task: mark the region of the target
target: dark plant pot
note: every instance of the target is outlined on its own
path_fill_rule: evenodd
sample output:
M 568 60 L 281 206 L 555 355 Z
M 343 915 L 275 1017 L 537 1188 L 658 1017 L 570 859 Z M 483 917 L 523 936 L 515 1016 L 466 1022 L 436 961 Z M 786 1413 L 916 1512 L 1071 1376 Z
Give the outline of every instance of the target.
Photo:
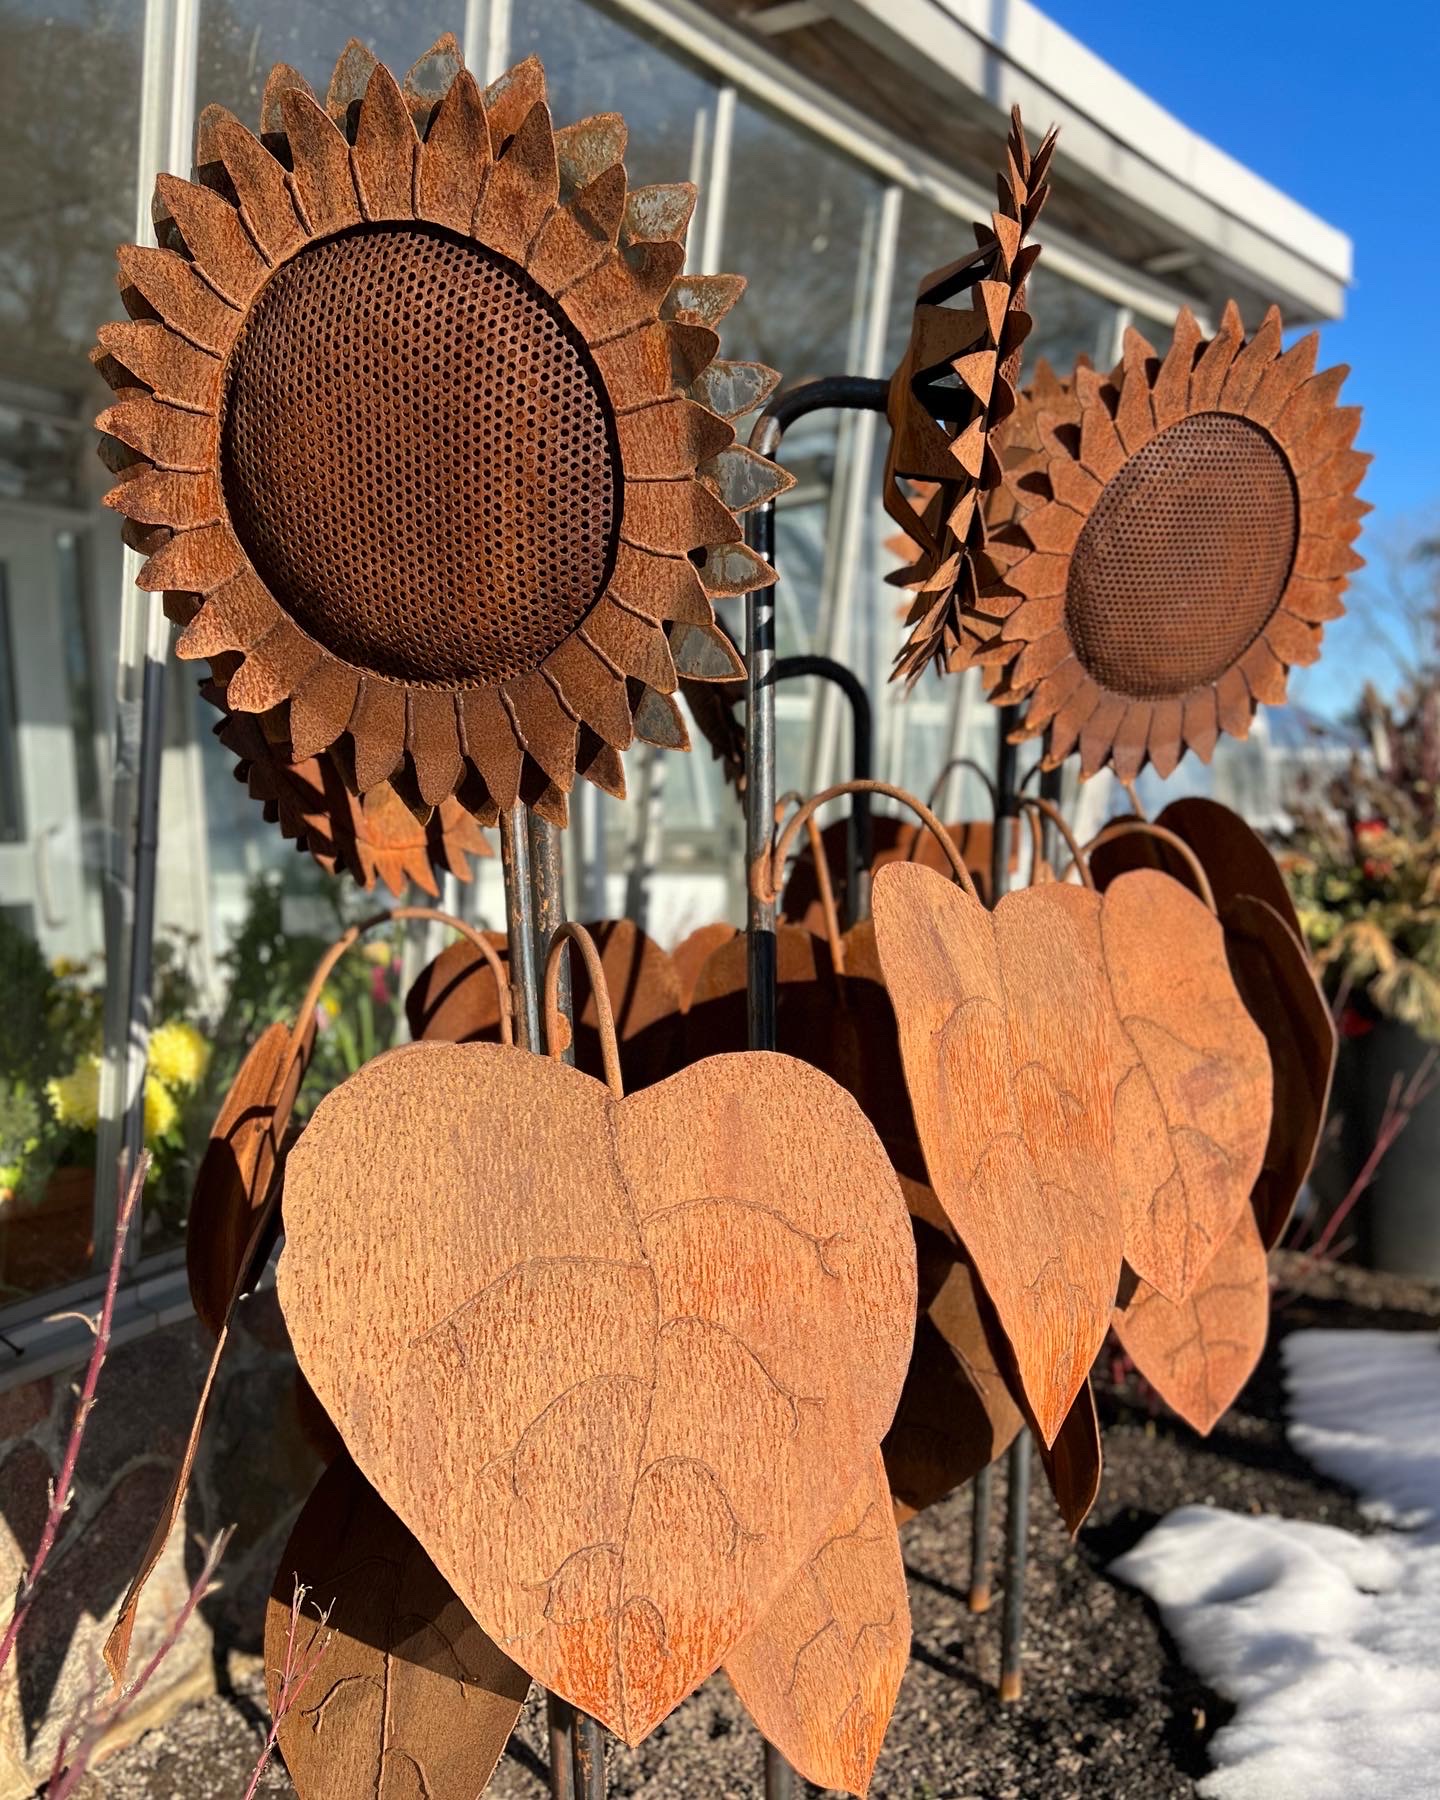
M 73 1281 L 89 1272 L 93 1251 L 94 1172 L 91 1166 L 79 1165 L 59 1168 L 51 1176 L 38 1203 L 7 1209 L 0 1217 L 0 1281 L 6 1289 L 32 1293 Z
M 1358 1211 L 1364 1216 L 1364 1242 L 1371 1267 L 1389 1272 L 1440 1280 L 1440 1089 L 1439 1085 L 1419 1105 L 1386 1154 Z M 1358 1155 L 1356 1172 L 1375 1144 L 1394 1082 L 1408 1083 L 1434 1048 L 1407 1026 L 1383 1019 L 1368 1034 L 1350 1044 L 1355 1075 L 1348 1098 L 1358 1111 L 1359 1135 L 1352 1140 Z

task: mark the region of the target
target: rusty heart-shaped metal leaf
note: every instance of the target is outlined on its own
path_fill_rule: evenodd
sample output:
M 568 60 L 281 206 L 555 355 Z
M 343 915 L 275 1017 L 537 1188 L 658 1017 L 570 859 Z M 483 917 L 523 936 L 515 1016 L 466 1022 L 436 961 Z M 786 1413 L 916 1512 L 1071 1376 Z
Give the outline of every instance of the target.
M 979 1307 L 983 1304 L 969 1265 L 931 1188 L 901 1176 L 916 1239 L 919 1307 L 915 1343 L 895 1418 L 882 1447 L 897 1519 L 902 1523 L 955 1490 L 1002 1454 L 1023 1426 L 1023 1418 L 1000 1369 Z
M 1273 855 L 1251 827 L 1231 809 L 1204 796 L 1185 796 L 1167 805 L 1155 819 L 1155 825 L 1173 833 L 1190 849 L 1204 871 L 1221 915 L 1233 898 L 1248 896 L 1270 905 L 1298 938 L 1300 928 L 1293 901 Z M 1103 891 L 1120 874 L 1139 868 L 1157 869 L 1198 892 L 1191 865 L 1175 847 L 1147 832 L 1127 830 L 1096 846 L 1088 858 L 1092 875 Z
M 1086 1378 L 1108 1328 L 1122 1256 L 1121 1218 L 1115 1202 L 1114 1107 L 1117 1070 L 1125 1061 L 1105 974 L 1100 932 L 1101 897 L 1089 890 L 1053 885 L 1008 895 L 992 914 L 951 882 L 918 865 L 894 862 L 875 876 L 873 915 L 881 963 L 896 1017 L 907 1084 L 932 1186 L 986 1292 L 1014 1354 L 1017 1375 L 1040 1435 L 1051 1444 Z
M 222 1103 L 196 1176 L 186 1233 L 187 1277 L 195 1313 L 212 1336 L 219 1335 L 247 1254 L 254 1225 L 275 1174 L 293 1110 L 314 1043 L 316 1025 L 312 1015 L 296 1038 L 285 1023 L 273 1023 L 250 1048 Z
M 1269 1282 L 1265 1253 L 1250 1207 L 1245 1207 L 1185 1301 L 1176 1304 L 1127 1270 L 1113 1320 L 1117 1337 L 1141 1374 L 1176 1412 L 1202 1434 L 1208 1433 L 1244 1387 L 1264 1350 L 1269 1320 Z
M 772 1052 L 713 1057 L 621 1101 L 579 1070 L 502 1046 L 416 1044 L 375 1059 L 322 1102 L 288 1162 L 279 1293 L 301 1366 L 362 1472 L 409 1527 L 481 1627 L 537 1679 L 637 1743 L 754 1628 L 840 1511 L 889 1424 L 904 1375 L 915 1316 L 914 1248 L 904 1204 L 881 1145 L 853 1100 L 819 1071 Z
M 1278 911 L 1263 900 L 1242 894 L 1229 899 L 1221 913 L 1228 963 L 1240 997 L 1266 1040 L 1272 1067 L 1273 1095 L 1270 1131 L 1261 1171 L 1250 1196 L 1262 1242 L 1267 1251 L 1280 1240 L 1300 1190 L 1311 1169 L 1326 1118 L 1337 1049 L 1337 1035 L 1331 1011 L 1319 987 L 1303 945 Z
M 911 1630 L 905 1573 L 882 1460 L 877 1451 L 815 1552 L 786 1586 L 758 1628 L 727 1656 L 724 1669 L 755 1724 L 803 1779 L 818 1787 L 865 1795 L 909 1659 Z
M 1073 1539 L 1098 1498 L 1103 1462 L 1099 1424 L 1092 1391 L 1088 1380 L 1072 1404 L 1052 1445 L 1039 1447 L 1044 1471 L 1062 1518 Z
M 271 1711 L 287 1706 L 277 1725 L 280 1749 L 300 1800 L 378 1800 L 407 1793 L 433 1800 L 472 1800 L 485 1786 L 508 1741 L 530 1687 L 529 1677 L 477 1626 L 410 1533 L 344 1455 L 324 1473 L 300 1514 L 282 1554 L 265 1616 L 265 1664 Z M 285 1675 L 308 1667 L 313 1670 L 298 1694 L 281 1694 Z M 296 1583 L 308 1591 L 308 1606 L 318 1616 L 294 1615 Z
M 1101 916 L 1104 963 L 1115 1007 L 1134 1056 L 1115 1093 L 1115 1128 L 1126 1259 L 1140 1278 L 1178 1302 L 1191 1291 L 1248 1200 L 1263 1163 L 1271 1120 L 1271 1066 L 1265 1039 L 1244 1006 L 1231 976 L 1221 922 L 1190 890 L 1158 871 L 1138 870 L 1118 876 L 1105 891 Z

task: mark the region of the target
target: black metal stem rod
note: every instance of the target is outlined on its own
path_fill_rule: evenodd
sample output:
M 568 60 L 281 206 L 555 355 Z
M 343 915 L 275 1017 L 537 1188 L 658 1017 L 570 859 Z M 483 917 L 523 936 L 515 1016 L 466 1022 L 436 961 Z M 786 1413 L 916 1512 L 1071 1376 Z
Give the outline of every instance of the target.
M 873 772 L 873 731 L 871 702 L 862 682 L 851 670 L 833 658 L 817 654 L 800 654 L 777 659 L 772 677 L 777 685 L 785 680 L 810 676 L 826 680 L 841 690 L 850 705 L 852 717 L 852 780 L 869 781 Z M 868 908 L 868 879 L 872 855 L 871 794 L 862 790 L 851 795 L 851 809 L 847 825 L 847 864 L 841 898 L 841 921 L 844 926 L 855 924 Z
M 605 1732 L 596 1719 L 552 1694 L 547 1694 L 547 1725 L 550 1742 L 552 1800 L 603 1800 L 606 1792 Z M 535 990 L 543 993 L 545 967 L 556 932 L 565 920 L 562 838 L 560 828 L 530 812 L 527 822 L 530 863 Z M 570 1027 L 570 1038 L 562 1052 L 562 1060 L 573 1065 L 575 1058 L 573 1010 L 569 955 L 561 959 L 557 985 L 557 1009 Z M 537 1039 L 536 1048 L 546 1049 Z
M 534 907 L 530 866 L 530 845 L 526 807 L 519 803 L 500 817 L 501 853 L 508 946 L 508 975 L 511 986 L 516 1043 L 522 1048 L 541 1052 L 534 935 Z
M 972 1484 L 971 1553 L 970 1574 L 967 1602 L 968 1609 L 973 1615 L 988 1611 L 991 1601 L 990 1527 L 993 1487 L 993 1465 L 988 1465 L 975 1474 Z
M 1008 1452 L 1006 1525 L 1003 1571 L 1004 1596 L 999 1697 L 1003 1703 L 1018 1700 L 1022 1694 L 1023 1672 L 1024 1594 L 1027 1568 L 1031 1449 L 1028 1429 L 1021 1428 Z M 1019 719 L 1018 707 L 1002 707 L 997 714 L 997 747 L 995 771 L 996 815 L 993 842 L 992 881 L 993 903 L 997 905 L 1007 892 L 1019 812 L 1017 746 L 1008 740 Z

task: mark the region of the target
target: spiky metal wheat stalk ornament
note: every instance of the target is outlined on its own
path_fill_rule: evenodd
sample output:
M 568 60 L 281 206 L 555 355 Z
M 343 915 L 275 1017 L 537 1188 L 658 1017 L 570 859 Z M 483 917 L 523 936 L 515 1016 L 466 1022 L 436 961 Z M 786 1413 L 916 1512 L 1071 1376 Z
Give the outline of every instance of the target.
M 1048 195 L 1045 178 L 1056 138 L 1052 129 L 1032 157 L 1016 107 L 1007 144 L 1007 169 L 998 176 L 999 205 L 989 225 L 975 224 L 978 253 L 934 271 L 920 283 L 908 353 L 892 377 L 888 413 L 892 433 L 884 481 L 884 506 L 918 549 L 918 557 L 897 579 L 916 595 L 906 619 L 911 632 L 896 661 L 895 676 L 912 682 L 933 662 L 946 669 L 964 657 L 964 621 L 973 608 L 976 580 L 973 558 L 985 540 L 979 495 L 999 485 L 1002 471 L 991 436 L 1012 411 L 1021 347 L 1032 323 L 1023 303 L 1026 279 L 1040 249 L 1024 243 Z M 964 309 L 947 303 L 967 288 L 973 304 Z
M 525 61 L 482 94 L 446 37 L 399 83 L 357 43 L 340 57 L 323 107 L 296 71 L 280 65 L 267 82 L 260 138 L 214 105 L 200 117 L 197 182 L 157 179 L 157 249 L 121 249 L 122 286 L 131 321 L 102 328 L 96 360 L 120 398 L 99 421 L 121 479 L 108 501 L 129 519 L 129 541 L 149 556 L 140 585 L 167 594 L 182 657 L 218 659 L 228 708 L 251 714 L 284 707 L 295 761 L 331 750 L 357 793 L 390 780 L 421 813 L 457 792 L 482 820 L 522 799 L 560 823 L 576 773 L 623 794 L 620 753 L 635 737 L 674 748 L 688 741 L 672 696 L 678 676 L 734 676 L 740 668 L 710 603 L 764 581 L 767 569 L 744 545 L 737 515 L 786 484 L 778 469 L 735 443 L 730 420 L 762 401 L 775 377 L 760 365 L 717 361 L 716 325 L 743 291 L 739 277 L 682 275 L 693 186 L 627 187 L 624 121 L 611 113 L 554 131 L 539 62 Z

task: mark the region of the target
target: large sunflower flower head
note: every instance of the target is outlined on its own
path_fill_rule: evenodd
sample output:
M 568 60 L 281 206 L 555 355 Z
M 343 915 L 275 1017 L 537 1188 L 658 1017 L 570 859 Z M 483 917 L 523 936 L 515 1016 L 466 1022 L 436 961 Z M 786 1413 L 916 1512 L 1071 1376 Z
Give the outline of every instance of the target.
M 1210 340 L 1184 309 L 1163 359 L 1134 329 L 1126 333 L 1123 360 L 1107 378 L 1079 365 L 1071 381 L 1032 408 L 1039 446 L 1008 479 L 1010 516 L 994 532 L 970 627 L 980 647 L 976 658 L 1003 672 L 995 699 L 1025 704 L 1018 737 L 1045 737 L 1044 765 L 1055 768 L 1079 745 L 1082 775 L 1109 765 L 1122 780 L 1133 780 L 1148 760 L 1165 777 L 1190 747 L 1208 762 L 1221 733 L 1245 738 L 1258 704 L 1283 704 L 1289 668 L 1316 661 L 1324 624 L 1343 613 L 1342 592 L 1361 560 L 1352 547 L 1368 507 L 1355 493 L 1370 458 L 1352 449 L 1361 409 L 1336 404 L 1345 367 L 1315 373 L 1318 339 L 1313 333 L 1284 350 L 1279 312 L 1272 308 L 1249 341 L 1232 302 Z
M 623 794 L 620 753 L 634 738 L 682 749 L 688 738 L 673 696 L 679 678 L 731 678 L 739 671 L 711 605 L 772 578 L 743 541 L 738 516 L 788 484 L 777 467 L 735 444 L 732 421 L 764 401 L 776 378 L 761 365 L 718 361 L 717 325 L 744 289 L 740 277 L 685 275 L 685 237 L 696 194 L 688 183 L 628 188 L 623 120 L 611 113 L 554 130 L 539 62 L 530 58 L 482 92 L 447 36 L 399 82 L 358 43 L 346 47 L 322 104 L 293 69 L 277 66 L 267 83 L 259 137 L 219 106 L 201 114 L 195 182 L 160 176 L 154 206 L 160 247 L 119 252 L 129 322 L 104 327 L 95 360 L 119 397 L 98 422 L 120 481 L 107 500 L 127 517 L 127 540 L 148 556 L 140 585 L 166 594 L 181 657 L 210 659 L 232 713 L 284 711 L 294 761 L 328 753 L 357 794 L 390 782 L 419 814 L 456 794 L 484 821 L 521 799 L 560 824 L 576 773 Z

